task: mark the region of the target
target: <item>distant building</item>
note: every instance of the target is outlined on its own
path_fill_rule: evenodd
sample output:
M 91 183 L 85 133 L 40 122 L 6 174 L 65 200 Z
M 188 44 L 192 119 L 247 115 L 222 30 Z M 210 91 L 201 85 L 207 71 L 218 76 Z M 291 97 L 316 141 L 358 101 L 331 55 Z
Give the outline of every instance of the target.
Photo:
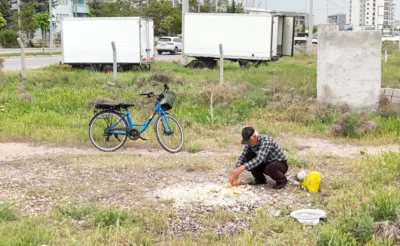
M 295 29 L 297 30 L 301 30 L 301 28 L 303 25 L 307 27 L 308 27 L 309 18 L 309 14 L 304 12 L 289 12 L 285 11 L 269 10 L 261 9 L 257 8 L 253 8 L 245 7 L 245 9 L 246 13 L 253 14 L 261 13 L 280 14 L 285 14 L 296 17 L 295 18 Z
M 380 30 L 392 27 L 395 23 L 395 4 L 393 0 L 349 0 L 348 18 L 346 22 L 353 26 L 353 30 L 357 31 L 364 30 Z
M 342 13 L 338 13 L 338 14 L 329 15 L 328 18 L 328 23 L 332 24 L 336 24 L 339 30 L 342 31 L 343 31 L 346 23 L 346 14 Z

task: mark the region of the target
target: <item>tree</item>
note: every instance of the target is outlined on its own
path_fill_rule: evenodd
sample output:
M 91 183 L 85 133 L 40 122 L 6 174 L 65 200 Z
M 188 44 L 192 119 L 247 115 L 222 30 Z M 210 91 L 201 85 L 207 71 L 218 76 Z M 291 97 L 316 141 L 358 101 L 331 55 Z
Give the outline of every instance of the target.
M 33 16 L 33 19 L 37 27 L 40 27 L 42 36 L 42 43 L 43 53 L 44 51 L 44 44 L 46 40 L 46 30 L 50 28 L 49 22 L 50 16 L 48 11 L 43 11 L 45 12 L 38 13 Z
M 20 12 L 19 16 L 21 21 L 21 31 L 25 32 L 28 39 L 29 45 L 29 46 L 33 46 L 32 41 L 35 32 L 37 28 L 38 27 L 33 18 L 35 14 L 35 10 L 37 7 L 37 3 L 33 2 L 28 2 L 30 3 L 25 3 L 20 5 Z
M 90 13 L 88 15 L 95 17 L 100 16 L 100 11 L 103 5 L 104 4 L 102 0 L 91 0 L 87 2 L 89 7 Z
M 24 4 L 35 4 L 35 12 L 37 13 L 47 11 L 49 11 L 49 0 L 20 0 L 21 5 Z M 52 0 L 52 7 L 53 9 L 58 5 L 59 1 L 57 0 Z M 12 3 L 16 3 L 16 0 L 12 0 Z
M 133 7 L 131 1 L 117 0 L 116 2 L 104 3 L 97 5 L 96 13 L 93 13 L 94 16 L 103 17 L 117 17 L 134 16 L 138 16 L 140 12 L 135 8 Z
M 318 26 L 313 26 L 313 34 L 318 32 Z
M 305 32 L 306 31 L 306 27 L 303 23 L 303 25 L 301 25 L 300 32 Z
M 227 6 L 227 13 L 244 13 L 245 11 L 243 5 L 241 3 L 237 5 L 236 6 L 236 2 L 233 0 L 231 4 Z
M 181 33 L 181 10 L 178 8 L 174 8 L 169 0 L 161 0 L 159 1 L 151 1 L 149 5 L 144 8 L 144 15 L 150 17 L 154 19 L 155 30 L 155 34 L 157 35 L 166 33 L 165 25 L 167 23 L 170 28 L 170 32 L 176 34 Z M 169 17 L 170 17 L 166 23 L 164 20 L 164 24 L 162 23 L 165 17 Z
M 173 17 L 169 16 L 166 17 L 162 20 L 160 24 L 161 26 L 161 30 L 168 30 L 168 35 L 171 35 L 171 29 L 173 25 L 173 23 L 175 20 Z
M 11 4 L 10 0 L 0 0 L 0 12 L 5 20 L 6 20 L 7 24 L 7 26 L 11 26 L 13 18 L 13 14 L 11 8 Z
M 0 29 L 8 24 L 7 23 L 7 22 L 5 18 L 4 19 L 1 13 L 0 14 Z

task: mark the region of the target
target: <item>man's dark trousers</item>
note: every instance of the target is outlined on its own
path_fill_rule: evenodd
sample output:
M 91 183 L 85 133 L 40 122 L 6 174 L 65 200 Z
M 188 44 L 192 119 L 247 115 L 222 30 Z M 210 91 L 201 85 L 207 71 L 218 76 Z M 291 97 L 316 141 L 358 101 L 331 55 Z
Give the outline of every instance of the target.
M 261 183 L 266 183 L 266 179 L 264 175 L 265 174 L 269 176 L 278 184 L 279 184 L 287 182 L 287 179 L 285 175 L 288 169 L 288 166 L 286 161 L 274 161 L 276 162 L 266 163 L 262 163 L 254 168 L 250 170 L 255 179 L 256 182 Z M 256 155 L 253 151 L 249 149 L 245 155 L 244 159 L 246 163 L 256 157 Z

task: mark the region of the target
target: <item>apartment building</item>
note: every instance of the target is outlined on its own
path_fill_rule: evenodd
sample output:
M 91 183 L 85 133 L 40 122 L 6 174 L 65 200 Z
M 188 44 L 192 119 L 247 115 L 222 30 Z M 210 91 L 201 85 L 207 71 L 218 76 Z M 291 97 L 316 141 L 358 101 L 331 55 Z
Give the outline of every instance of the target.
M 370 30 L 380 30 L 385 28 L 389 28 L 395 24 L 395 5 L 394 0 L 349 0 L 348 18 L 347 21 L 349 23 L 353 26 L 353 31 Z
M 336 24 L 336 25 L 340 31 L 343 31 L 346 23 L 346 14 L 342 13 L 337 13 L 339 14 L 333 14 L 328 16 L 328 23 L 332 24 Z

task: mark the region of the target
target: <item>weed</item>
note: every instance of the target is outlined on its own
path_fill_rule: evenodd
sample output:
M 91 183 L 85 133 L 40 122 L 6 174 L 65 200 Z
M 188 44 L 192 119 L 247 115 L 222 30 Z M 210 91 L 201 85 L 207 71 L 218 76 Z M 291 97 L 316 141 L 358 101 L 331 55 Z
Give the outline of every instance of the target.
M 21 93 L 18 98 L 20 98 L 18 99 L 22 102 L 33 103 L 35 100 L 32 95 L 28 92 L 23 92 L 25 93 Z
M 387 220 L 391 221 L 395 221 L 400 214 L 400 195 L 398 191 L 384 191 L 378 193 L 372 200 L 372 201 L 367 208 L 369 212 L 375 221 L 383 221 Z
M 316 246 L 344 246 L 342 245 L 350 246 L 356 246 L 358 245 L 356 239 L 348 232 L 343 232 L 337 228 L 336 228 L 332 226 L 325 226 L 318 234 Z
M 389 152 L 384 152 L 379 155 L 372 156 L 368 156 L 364 159 L 358 162 L 354 167 L 356 169 L 361 173 L 362 180 L 364 184 L 369 187 L 376 187 L 377 184 L 389 184 L 393 183 L 396 184 L 396 182 L 400 181 L 398 174 L 400 171 L 400 155 L 398 152 L 388 151 Z
M 0 206 L 0 222 L 3 221 L 11 221 L 16 219 L 16 216 L 14 210 L 11 206 L 10 204 L 6 203 L 1 203 Z
M 308 164 L 305 160 L 298 158 L 297 154 L 295 149 L 287 149 L 286 148 L 285 153 L 288 159 L 288 163 L 291 167 L 292 166 L 300 168 L 304 168 L 308 167 Z
M 196 153 L 201 151 L 201 148 L 199 146 L 195 145 L 190 145 L 188 148 L 188 152 L 191 153 Z
M 29 219 L 27 218 L 20 221 L 3 223 L 0 223 L 0 245 L 50 245 L 54 234 L 52 230 L 45 225 L 45 221 L 41 218 L 33 219 Z
M 357 241 L 357 242 L 364 243 L 370 240 L 374 231 L 375 226 L 373 217 L 371 217 L 368 213 L 358 212 L 353 214 L 342 216 L 340 221 L 339 224 L 339 228 L 344 232 L 350 232 Z
M 217 119 L 217 116 L 214 115 L 214 94 L 212 91 L 211 94 L 209 108 L 209 116 L 207 116 L 207 118 L 208 122 L 212 125 L 210 126 L 214 126 L 215 123 Z
M 332 126 L 332 133 L 336 136 L 354 137 L 358 137 L 370 132 L 372 132 L 377 129 L 378 126 L 376 122 L 372 121 L 367 121 L 366 117 L 367 117 L 365 114 L 361 115 L 362 116 L 355 114 L 347 113 L 346 113 L 342 115 L 342 116 L 335 125 Z
M 394 241 L 395 242 L 400 243 L 400 217 L 399 217 L 396 222 L 387 221 L 383 222 L 380 222 L 376 224 L 375 233 L 379 238 L 386 240 Z

